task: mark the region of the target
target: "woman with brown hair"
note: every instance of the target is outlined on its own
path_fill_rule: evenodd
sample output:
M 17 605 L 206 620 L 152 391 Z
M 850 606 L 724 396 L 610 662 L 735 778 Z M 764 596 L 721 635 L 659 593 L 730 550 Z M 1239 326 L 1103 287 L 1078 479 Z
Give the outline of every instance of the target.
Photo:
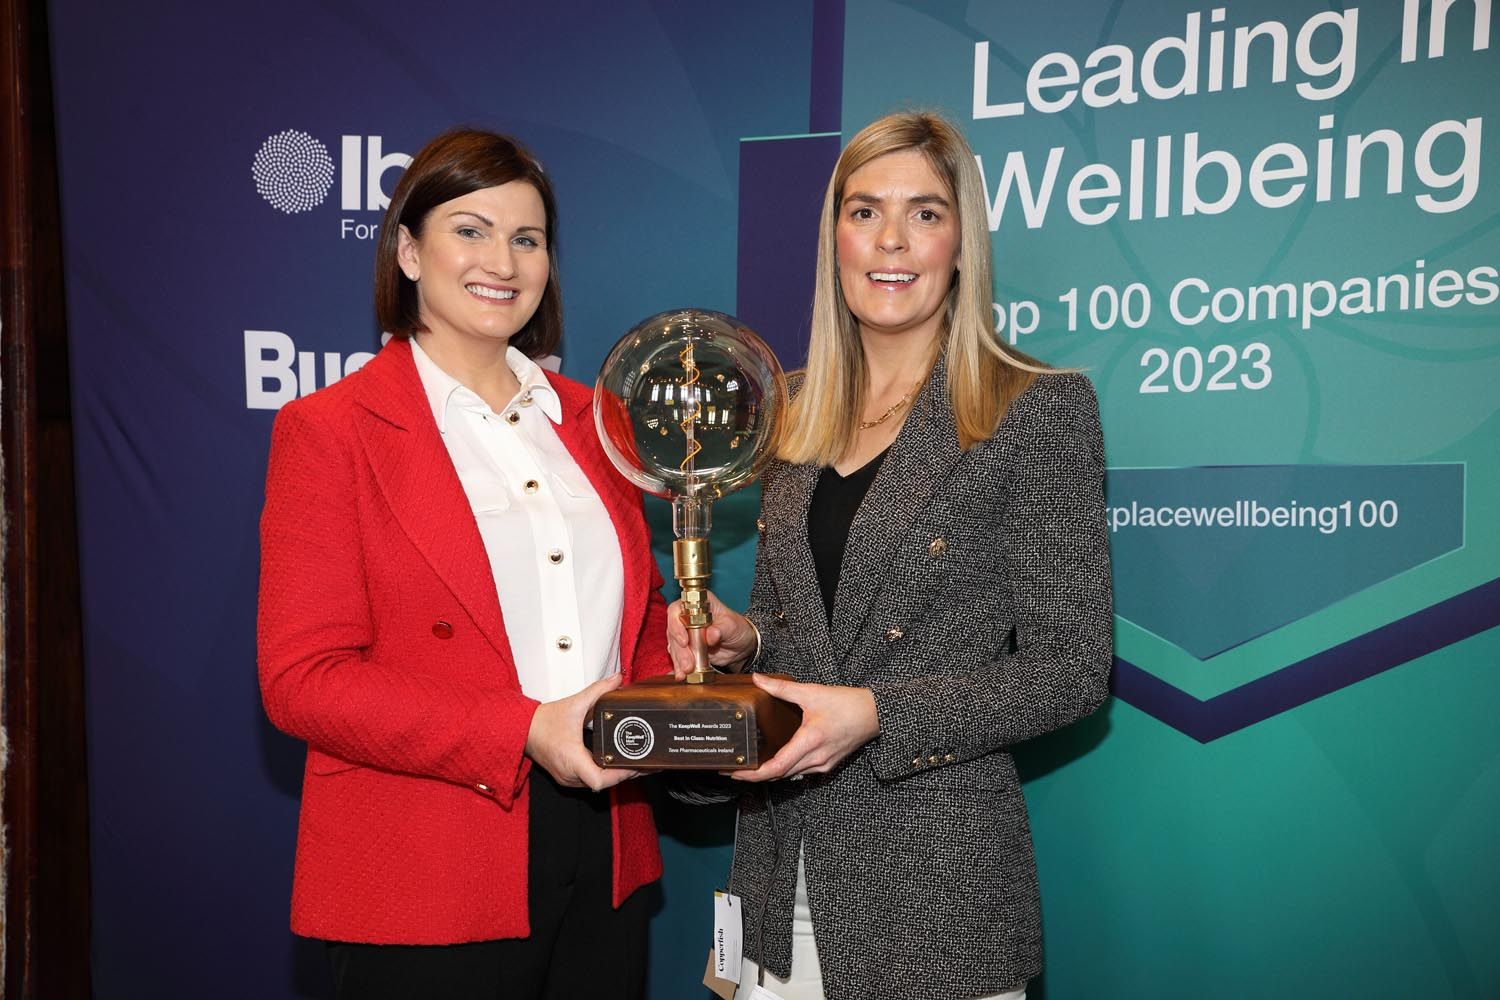
M 783 1000 L 951 1000 L 982 997 L 1020 1000 L 1041 966 L 1041 924 L 1036 872 L 1025 806 L 1009 747 L 1087 715 L 1104 701 L 1111 658 L 1111 585 L 1103 506 L 1103 449 L 1095 394 L 1082 375 L 1048 368 L 1002 345 L 991 329 L 991 264 L 983 194 L 972 152 L 953 124 L 931 114 L 893 114 L 855 134 L 838 160 L 824 200 L 808 368 L 794 388 L 787 433 L 763 481 L 761 535 L 749 608 L 743 616 L 714 602 L 711 661 L 726 669 L 753 670 L 762 688 L 803 708 L 803 724 L 785 747 L 759 769 L 733 776 L 767 790 L 742 796 L 730 890 L 744 900 L 746 965 L 738 997 L 748 997 L 758 981 Z M 679 674 L 690 664 L 684 628 L 669 614 L 670 644 Z
M 639 996 L 644 978 L 646 905 L 639 888 L 660 876 L 660 858 L 649 806 L 626 772 L 598 769 L 582 741 L 583 725 L 597 696 L 623 682 L 669 668 L 662 636 L 664 608 L 638 492 L 618 475 L 601 450 L 591 417 L 592 389 L 541 369 L 533 359 L 554 352 L 562 332 L 553 191 L 537 160 L 511 138 L 477 130 L 454 130 L 436 138 L 416 156 L 393 193 L 376 255 L 376 315 L 393 339 L 360 371 L 283 409 L 275 420 L 262 529 L 258 664 L 264 705 L 274 725 L 308 744 L 292 903 L 292 931 L 328 941 L 339 998 L 572 998 L 597 989 L 597 969 L 610 968 L 612 995 Z

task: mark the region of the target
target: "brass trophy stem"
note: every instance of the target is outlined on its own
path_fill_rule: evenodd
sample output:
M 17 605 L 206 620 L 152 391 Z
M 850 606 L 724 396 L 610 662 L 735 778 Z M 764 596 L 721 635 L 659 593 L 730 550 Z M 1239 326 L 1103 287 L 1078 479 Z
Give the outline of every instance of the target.
M 687 515 L 685 523 L 674 526 L 691 531 L 690 522 L 696 522 L 695 514 L 703 517 L 703 535 L 694 534 L 674 540 L 674 573 L 680 585 L 683 608 L 681 616 L 687 630 L 695 667 L 684 680 L 691 684 L 704 684 L 712 678 L 704 632 L 711 620 L 706 591 L 710 570 L 706 510 L 698 508 L 695 459 L 703 447 L 696 439 L 695 429 L 701 413 L 698 383 L 701 375 L 695 359 L 693 341 L 687 341 L 678 355 L 685 375 L 678 388 L 682 411 L 680 426 L 684 435 L 686 451 L 679 469 L 686 474 L 689 500 L 682 512 Z
M 707 585 L 710 574 L 710 560 L 708 539 L 703 537 L 676 539 L 673 544 L 674 574 L 680 585 L 682 606 L 681 619 L 687 630 L 695 668 L 685 678 L 690 685 L 711 682 L 714 673 L 709 663 L 704 631 L 712 620 L 707 598 Z

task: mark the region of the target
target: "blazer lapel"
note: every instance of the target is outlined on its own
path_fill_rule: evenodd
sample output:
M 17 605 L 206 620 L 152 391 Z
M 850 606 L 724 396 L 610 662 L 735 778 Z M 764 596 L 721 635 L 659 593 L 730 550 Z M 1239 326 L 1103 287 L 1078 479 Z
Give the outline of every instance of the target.
M 942 488 L 962 454 L 958 446 L 956 431 L 946 388 L 945 359 L 940 357 L 927 383 L 886 456 L 851 525 L 842 562 L 832 620 L 831 637 L 834 656 L 842 664 L 866 622 L 899 542 L 910 530 L 919 512 L 927 506 L 935 491 Z
M 635 677 L 634 655 L 644 623 L 646 610 L 653 583 L 654 556 L 651 552 L 649 534 L 642 516 L 640 491 L 617 472 L 604 453 L 594 427 L 592 408 L 593 393 L 584 386 L 548 375 L 549 380 L 559 397 L 563 419 L 556 429 L 559 437 L 600 498 L 611 518 L 620 548 L 624 575 L 624 594 L 620 636 L 621 669 L 627 682 Z
M 763 485 L 762 498 L 763 521 L 770 527 L 761 542 L 767 546 L 767 567 L 773 580 L 790 635 L 802 648 L 813 675 L 802 679 L 823 683 L 836 683 L 838 670 L 824 605 L 808 540 L 808 511 L 820 468 L 808 465 L 786 465 L 777 463 L 775 475 Z
M 490 567 L 474 515 L 440 436 L 407 343 L 395 339 L 362 368 L 355 399 L 366 411 L 358 421 L 358 429 L 371 470 L 398 524 L 498 653 L 513 683 L 519 684 Z

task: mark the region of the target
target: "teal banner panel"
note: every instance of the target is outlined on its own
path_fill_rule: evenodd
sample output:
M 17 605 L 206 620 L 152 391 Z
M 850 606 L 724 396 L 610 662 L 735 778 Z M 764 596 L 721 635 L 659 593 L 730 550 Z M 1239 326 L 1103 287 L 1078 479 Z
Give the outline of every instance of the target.
M 962 125 L 980 162 L 996 264 L 995 333 L 1049 363 L 1081 367 L 1097 385 L 1104 416 L 1118 619 L 1114 699 L 1105 713 L 1021 749 L 1041 865 L 1049 965 L 1038 992 L 1057 997 L 1500 996 L 1499 859 L 1486 844 L 1500 817 L 1500 672 L 1500 525 L 1500 186 L 1495 177 L 1500 75 L 1490 3 L 1196 5 L 1188 3 L 951 4 L 850 0 L 845 8 L 843 135 L 895 108 L 937 108 Z

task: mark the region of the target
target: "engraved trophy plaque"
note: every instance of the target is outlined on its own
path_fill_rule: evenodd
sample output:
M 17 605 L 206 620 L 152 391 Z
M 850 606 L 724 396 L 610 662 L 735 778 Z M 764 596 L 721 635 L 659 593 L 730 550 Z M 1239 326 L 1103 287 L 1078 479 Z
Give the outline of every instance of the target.
M 760 691 L 748 675 L 716 673 L 708 662 L 703 630 L 711 623 L 707 597 L 710 562 L 708 539 L 713 501 L 753 480 L 771 455 L 786 403 L 785 381 L 775 357 L 762 340 L 733 317 L 709 310 L 683 309 L 659 314 L 639 323 L 610 351 L 595 387 L 595 420 L 606 454 L 628 480 L 672 504 L 674 573 L 682 589 L 682 613 L 695 657 L 695 670 L 681 683 L 670 676 L 653 677 L 606 694 L 596 704 L 593 715 L 593 754 L 600 766 L 648 770 L 685 769 L 733 770 L 756 767 L 772 756 L 800 725 L 800 709 Z

